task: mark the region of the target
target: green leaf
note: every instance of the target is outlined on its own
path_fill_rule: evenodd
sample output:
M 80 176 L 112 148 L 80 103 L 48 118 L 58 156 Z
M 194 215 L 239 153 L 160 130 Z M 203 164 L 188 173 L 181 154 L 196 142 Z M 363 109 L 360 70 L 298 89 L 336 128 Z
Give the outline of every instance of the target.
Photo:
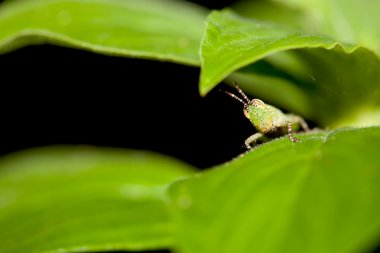
M 265 0 L 259 1 L 249 0 L 239 2 L 233 6 L 234 10 L 245 16 L 257 19 L 273 21 L 281 24 L 285 24 L 302 29 L 309 32 L 316 32 L 326 34 L 335 38 L 335 39 L 349 43 L 359 44 L 380 53 L 380 32 L 377 28 L 380 24 L 380 19 L 378 13 L 380 6 L 380 2 L 371 0 Z
M 198 49 L 204 27 L 203 23 L 206 16 L 206 11 L 194 5 L 184 2 L 163 0 L 44 0 L 30 0 L 26 1 L 11 1 L 0 6 L 0 54 L 25 45 L 34 44 L 49 43 L 88 50 L 100 53 L 122 56 L 146 58 L 171 61 L 193 65 L 199 65 Z
M 307 34 L 294 29 L 269 23 L 260 22 L 240 17 L 228 10 L 222 11 L 214 11 L 209 15 L 206 25 L 206 31 L 201 44 L 201 63 L 202 69 L 200 83 L 200 90 L 202 94 L 205 94 L 226 77 L 234 71 L 256 61 L 276 52 L 297 48 L 310 47 L 319 47 L 332 48 L 336 46 L 337 42 L 327 37 Z M 347 50 L 353 50 L 353 48 L 347 48 Z
M 330 132 L 323 132 L 301 135 L 302 143 L 292 143 L 285 137 L 264 144 L 231 162 L 214 168 L 196 177 L 176 183 L 170 189 L 173 204 L 178 212 L 178 239 L 181 252 L 198 252 L 219 253 L 230 252 L 243 253 L 247 252 L 264 253 L 290 252 L 295 253 L 335 253 L 368 252 L 380 242 L 380 160 L 379 155 L 380 127 L 357 129 L 343 129 Z
M 201 46 L 202 66 L 200 89 L 202 94 L 206 93 L 222 80 L 241 68 L 263 59 L 271 66 L 265 66 L 267 74 L 260 72 L 257 63 L 229 77 L 228 82 L 237 81 L 248 91 L 255 96 L 292 111 L 315 121 L 321 126 L 335 128 L 341 126 L 364 126 L 380 124 L 380 62 L 378 57 L 373 53 L 365 48 L 342 45 L 333 40 L 323 36 L 311 35 L 292 28 L 270 24 L 239 17 L 229 11 L 216 11 L 209 16 L 205 35 Z
M 266 21 L 273 22 L 280 24 L 285 24 L 289 26 L 301 29 L 308 31 L 316 31 L 314 20 L 312 18 L 309 13 L 300 8 L 294 6 L 290 6 L 285 2 L 281 2 L 277 0 L 272 1 L 270 0 L 262 0 L 258 1 L 254 0 L 246 0 L 242 1 L 239 1 L 230 7 L 234 10 L 234 11 L 245 17 Z
M 171 247 L 173 243 L 173 224 L 170 207 L 167 203 L 165 190 L 172 181 L 192 173 L 192 169 L 184 164 L 151 153 L 87 147 L 50 147 L 13 154 L 0 160 L 0 228 L 1 252 L 63 252 L 125 250 L 136 250 Z
M 374 50 L 380 55 L 380 31 L 376 28 L 380 26 L 380 19 L 377 11 L 380 9 L 380 1 L 366 0 L 285 0 L 276 0 L 285 4 L 304 13 L 308 18 L 312 24 L 315 30 L 322 33 L 328 34 L 341 41 L 359 44 Z
M 302 115 L 317 122 L 320 126 L 334 128 L 345 126 L 368 126 L 380 124 L 380 60 L 370 51 L 360 48 L 349 54 L 341 48 L 337 47 L 333 50 L 317 49 L 306 49 L 287 52 L 298 63 L 294 65 L 291 61 L 281 59 L 283 55 L 270 56 L 267 60 L 277 69 L 287 73 L 286 77 L 264 74 L 250 70 L 242 72 L 236 72 L 227 79 L 231 82 L 236 80 L 247 92 L 283 108 Z M 296 65 L 302 65 L 301 69 Z

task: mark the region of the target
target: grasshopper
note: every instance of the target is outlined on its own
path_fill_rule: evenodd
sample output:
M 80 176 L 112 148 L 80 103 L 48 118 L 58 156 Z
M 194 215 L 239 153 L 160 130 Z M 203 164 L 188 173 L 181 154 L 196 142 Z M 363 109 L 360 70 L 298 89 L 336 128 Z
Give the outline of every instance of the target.
M 252 148 L 251 144 L 255 143 L 259 140 L 266 140 L 276 138 L 281 136 L 288 135 L 289 140 L 293 142 L 299 142 L 300 140 L 293 136 L 293 132 L 301 129 L 306 132 L 310 130 L 305 120 L 300 116 L 292 114 L 286 114 L 272 105 L 266 104 L 261 99 L 254 99 L 250 100 L 242 90 L 234 83 L 236 89 L 242 97 L 241 98 L 229 92 L 223 91 L 227 94 L 244 105 L 243 110 L 245 117 L 247 117 L 257 130 L 258 132 L 252 135 L 245 140 L 245 145 L 248 150 Z

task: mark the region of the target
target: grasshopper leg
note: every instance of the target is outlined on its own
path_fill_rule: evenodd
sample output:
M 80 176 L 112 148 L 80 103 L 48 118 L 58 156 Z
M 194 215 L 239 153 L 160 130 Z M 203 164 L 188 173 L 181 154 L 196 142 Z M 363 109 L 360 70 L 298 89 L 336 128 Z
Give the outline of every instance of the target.
M 288 117 L 289 122 L 290 120 L 293 124 L 294 127 L 294 124 L 299 125 L 300 128 L 305 132 L 311 131 L 310 130 L 310 129 L 306 121 L 301 117 L 297 115 L 291 114 L 286 114 L 290 117 Z
M 252 146 L 250 144 L 257 141 L 259 139 L 263 137 L 264 135 L 261 133 L 256 133 L 252 135 L 245 140 L 245 145 L 248 150 L 252 148 Z
M 289 120 L 288 122 L 287 120 L 288 136 L 290 140 L 290 141 L 295 142 L 299 142 L 301 141 L 297 138 L 293 136 L 293 133 L 292 124 Z

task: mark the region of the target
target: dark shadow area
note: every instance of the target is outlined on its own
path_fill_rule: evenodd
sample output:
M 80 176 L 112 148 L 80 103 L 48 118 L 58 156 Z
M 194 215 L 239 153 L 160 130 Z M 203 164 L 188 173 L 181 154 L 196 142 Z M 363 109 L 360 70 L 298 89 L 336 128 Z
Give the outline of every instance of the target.
M 374 250 L 369 253 L 380 253 L 380 243 Z
M 238 1 L 234 0 L 187 0 L 190 2 L 196 3 L 204 6 L 210 9 L 221 9 L 231 5 L 236 2 Z
M 227 161 L 243 152 L 244 139 L 254 131 L 249 121 L 244 118 L 241 106 L 217 88 L 205 97 L 201 97 L 198 92 L 199 68 L 164 62 L 106 56 L 78 50 L 46 45 L 23 48 L 0 57 L 0 77 L 2 81 L 0 96 L 0 111 L 1 115 L 0 136 L 1 141 L 0 155 L 32 147 L 59 144 L 85 144 L 150 150 L 176 157 L 193 165 L 204 168 Z M 230 87 L 220 86 L 225 89 Z
M 241 106 L 216 89 L 204 98 L 200 97 L 198 91 L 199 68 L 164 62 L 106 56 L 84 51 L 53 46 L 45 45 L 23 48 L 0 57 L 0 76 L 1 80 L 0 103 L 1 122 L 0 129 L 0 155 L 32 147 L 61 144 L 84 144 L 150 150 L 176 157 L 197 167 L 204 168 L 228 161 L 244 151 L 243 140 L 255 130 L 243 116 Z M 195 0 L 191 1 L 209 8 L 222 8 L 236 1 Z

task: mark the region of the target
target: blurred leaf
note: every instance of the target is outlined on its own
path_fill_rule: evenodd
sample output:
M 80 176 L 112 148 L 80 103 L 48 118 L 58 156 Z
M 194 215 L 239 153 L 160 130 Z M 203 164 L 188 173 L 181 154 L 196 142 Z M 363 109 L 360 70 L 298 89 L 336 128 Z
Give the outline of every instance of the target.
M 328 34 L 341 41 L 358 44 L 373 49 L 380 55 L 380 31 L 378 28 L 380 25 L 380 18 L 378 14 L 380 9 L 380 1 L 374 0 L 275 0 L 284 3 L 292 8 L 296 8 L 304 13 L 311 19 L 318 32 Z
M 264 58 L 274 68 L 265 74 L 259 72 L 256 66 L 252 66 L 247 70 L 243 70 L 244 74 L 234 74 L 228 79 L 240 82 L 249 92 L 251 84 L 253 96 L 263 96 L 268 100 L 316 121 L 322 126 L 334 127 L 351 125 L 356 126 L 380 124 L 380 84 L 380 62 L 377 56 L 368 50 L 360 47 L 344 46 L 326 37 L 306 34 L 289 28 L 242 18 L 228 11 L 214 11 L 208 18 L 206 33 L 203 39 L 201 52 L 202 60 L 202 70 L 200 87 L 201 93 L 205 94 L 217 84 L 236 70 Z M 286 50 L 300 48 L 290 53 Z
M 277 1 L 265 0 L 241 0 L 234 4 L 231 8 L 236 12 L 243 16 L 259 20 L 268 21 L 301 29 L 304 29 L 310 32 L 316 30 L 315 25 L 312 18 L 309 13 L 302 9 L 294 6 L 290 6 L 285 3 Z
M 378 28 L 380 25 L 380 19 L 378 14 L 380 7 L 380 1 L 372 0 L 262 0 L 258 1 L 252 0 L 239 1 L 234 7 L 234 10 L 243 15 L 253 18 L 263 20 L 268 20 L 300 28 L 306 31 L 321 33 L 331 36 L 340 41 L 348 43 L 358 44 L 374 50 L 380 54 L 380 32 Z
M 172 246 L 173 226 L 171 214 L 166 199 L 165 189 L 169 183 L 176 179 L 189 175 L 193 171 L 188 166 L 161 156 L 148 153 L 86 147 L 50 147 L 23 152 L 2 158 L 0 164 L 0 252 L 64 252 L 149 249 L 154 248 L 168 248 Z
M 281 55 L 270 56 L 267 60 L 279 70 L 286 72 L 289 76 L 280 78 L 276 76 L 262 74 L 252 71 L 236 72 L 227 79 L 231 82 L 236 81 L 249 93 L 296 113 L 318 122 L 319 126 L 334 128 L 345 126 L 367 126 L 380 124 L 380 60 L 370 51 L 360 48 L 349 54 L 345 53 L 343 49 L 337 47 L 333 50 L 317 49 L 306 49 L 291 51 L 292 56 L 299 62 L 295 65 L 288 61 L 282 62 Z M 298 63 L 302 65 L 302 70 L 297 68 Z
M 308 119 L 313 118 L 315 113 L 314 111 L 315 107 L 306 93 L 308 89 L 304 91 L 302 86 L 298 87 L 297 83 L 282 72 L 275 68 L 265 60 L 262 60 L 231 74 L 225 81 L 230 84 L 237 82 L 244 91 L 246 93 L 262 99 L 266 102 L 281 108 L 285 108 L 293 113 L 299 114 Z M 261 71 L 259 66 L 263 66 L 266 71 Z
M 241 253 L 245 252 L 266 253 L 290 252 L 295 253 L 335 253 L 368 252 L 380 242 L 380 159 L 379 154 L 380 144 L 380 127 L 359 129 L 343 129 L 330 132 L 323 132 L 301 135 L 302 143 L 292 143 L 285 137 L 264 144 L 231 162 L 214 168 L 196 177 L 178 182 L 170 188 L 173 204 L 178 212 L 179 232 L 178 239 L 182 252 L 200 252 L 217 253 L 232 252 Z
M 204 27 L 203 23 L 206 16 L 206 10 L 186 2 L 163 0 L 130 0 L 126 1 L 120 0 L 26 0 L 22 1 L 10 1 L 0 6 L 0 54 L 25 45 L 34 44 L 48 43 L 84 49 L 101 53 L 121 56 L 138 57 L 172 61 L 192 65 L 199 65 L 198 49 Z
M 221 11 L 214 11 L 209 15 L 206 25 L 206 31 L 201 44 L 201 50 L 202 70 L 200 84 L 200 90 L 203 95 L 209 91 L 218 83 L 234 71 L 249 64 L 276 52 L 290 49 L 308 47 L 321 47 L 332 48 L 338 43 L 330 38 L 317 35 L 306 34 L 290 28 L 243 18 L 227 10 Z M 346 50 L 353 50 L 352 48 Z

